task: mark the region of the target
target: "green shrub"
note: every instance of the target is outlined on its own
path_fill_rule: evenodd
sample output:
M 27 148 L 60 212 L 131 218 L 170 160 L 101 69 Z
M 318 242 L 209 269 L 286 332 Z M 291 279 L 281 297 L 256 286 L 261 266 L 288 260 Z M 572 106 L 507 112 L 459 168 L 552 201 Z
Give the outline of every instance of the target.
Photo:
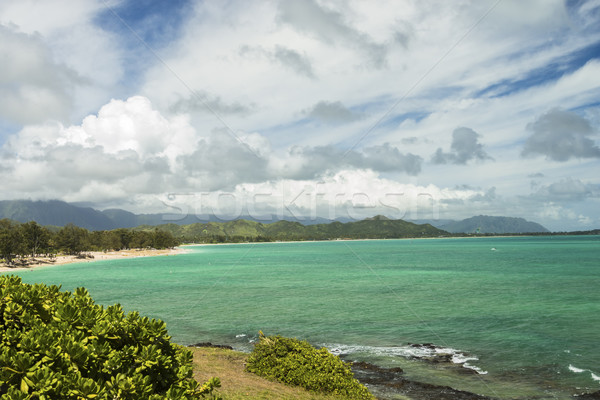
M 85 289 L 79 288 L 73 293 L 60 291 L 59 286 L 33 285 L 24 284 L 17 276 L 0 276 L 0 400 L 43 399 L 89 399 L 100 400 L 117 399 L 148 400 L 169 399 L 199 399 L 205 396 L 214 396 L 213 389 L 221 385 L 216 377 L 201 386 L 192 377 L 192 355 L 190 351 L 171 342 L 163 321 L 141 317 L 136 311 L 125 315 L 119 304 L 105 308 L 95 303 Z
M 277 336 L 264 336 L 261 331 L 259 341 L 255 346 L 247 361 L 246 369 L 258 375 L 277 380 L 288 384 L 300 386 L 312 391 L 341 395 L 349 399 L 374 399 L 367 389 L 356 380 L 350 368 L 350 364 L 343 361 L 338 357 L 333 355 L 325 348 L 317 349 L 305 341 Z

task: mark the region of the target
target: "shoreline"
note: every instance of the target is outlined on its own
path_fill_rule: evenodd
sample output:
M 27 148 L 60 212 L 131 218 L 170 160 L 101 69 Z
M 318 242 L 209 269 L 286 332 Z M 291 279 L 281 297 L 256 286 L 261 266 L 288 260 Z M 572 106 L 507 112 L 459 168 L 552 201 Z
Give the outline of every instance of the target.
M 425 383 L 405 377 L 401 368 L 383 368 L 367 362 L 352 362 L 351 368 L 355 378 L 369 390 L 378 400 L 495 400 L 491 397 L 480 395 L 470 392 L 453 389 L 449 387 Z M 250 353 L 236 349 L 228 345 L 220 345 L 209 342 L 204 342 L 186 346 L 194 353 L 194 358 L 197 362 L 193 374 L 201 381 L 205 381 L 207 377 L 218 376 L 222 379 L 224 391 L 239 391 L 239 386 L 248 379 L 253 379 L 252 386 L 262 386 L 259 382 L 265 379 L 244 370 L 244 365 Z M 285 398 L 268 387 L 263 389 L 260 398 L 266 399 Z M 268 380 L 271 387 L 281 384 L 275 380 Z M 244 386 L 243 391 L 248 395 L 249 388 Z M 303 390 L 296 386 L 289 386 L 298 390 Z M 230 362 L 235 359 L 235 363 Z
M 557 235 L 531 235 L 525 234 L 521 235 L 517 234 L 500 234 L 491 236 L 482 235 L 460 236 L 443 236 L 421 237 L 382 238 L 346 238 L 324 239 L 296 240 L 284 240 L 262 241 L 250 241 L 230 242 L 208 243 L 203 242 L 197 243 L 186 243 L 180 246 L 209 246 L 232 245 L 244 244 L 248 245 L 259 244 L 279 244 L 302 243 L 336 242 L 349 242 L 372 241 L 392 241 L 397 240 L 401 241 L 424 240 L 464 239 L 483 239 L 506 238 L 533 237 L 560 236 L 585 236 L 583 235 Z
M 349 362 L 355 379 L 367 387 L 377 400 L 474 400 L 533 399 L 596 400 L 600 399 L 600 390 L 592 388 L 573 387 L 571 391 L 554 388 L 555 391 L 531 394 L 530 388 L 523 386 L 523 393 L 518 395 L 504 393 L 498 394 L 493 386 L 483 385 L 489 390 L 479 391 L 436 381 L 423 377 L 411 376 L 404 366 L 390 367 L 384 367 L 376 362 L 358 360 L 346 354 L 336 354 L 345 362 Z M 213 354 L 220 354 L 225 358 L 229 359 L 232 353 L 244 358 L 251 354 L 251 350 L 239 348 L 236 344 L 215 344 L 209 340 L 193 344 L 180 344 L 197 352 L 209 351 Z M 458 374 L 459 379 L 467 379 L 471 376 L 478 377 L 477 373 L 452 362 L 446 356 L 442 355 L 431 358 L 427 357 L 417 359 L 431 365 L 432 370 L 441 368 L 453 368 Z M 509 385 L 509 380 L 502 384 Z
M 115 251 L 95 251 L 81 253 L 86 255 L 83 259 L 73 255 L 59 255 L 55 257 L 41 257 L 27 258 L 28 265 L 21 265 L 12 267 L 8 266 L 4 263 L 0 263 L 0 273 L 7 272 L 29 270 L 40 268 L 40 267 L 62 265 L 76 263 L 85 263 L 108 260 L 114 260 L 128 258 L 153 257 L 158 256 L 168 256 L 188 253 L 189 251 L 179 246 L 171 249 L 131 249 Z

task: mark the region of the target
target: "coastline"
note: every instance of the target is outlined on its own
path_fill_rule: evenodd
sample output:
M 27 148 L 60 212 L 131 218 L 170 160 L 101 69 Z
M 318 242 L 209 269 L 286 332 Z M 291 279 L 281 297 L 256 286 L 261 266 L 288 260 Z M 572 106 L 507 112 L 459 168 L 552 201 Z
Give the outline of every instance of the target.
M 182 247 L 176 247 L 171 249 L 131 249 L 115 251 L 101 251 L 85 252 L 86 257 L 82 258 L 72 255 L 59 255 L 55 257 L 43 257 L 27 258 L 28 264 L 21 266 L 10 267 L 3 263 L 0 263 L 0 273 L 14 271 L 28 270 L 46 266 L 61 265 L 75 263 L 86 263 L 107 260 L 113 260 L 127 258 L 152 257 L 159 256 L 168 256 L 188 253 L 189 251 Z
M 282 383 L 275 380 L 270 380 L 246 371 L 244 366 L 250 353 L 234 349 L 226 345 L 214 345 L 209 342 L 187 346 L 194 353 L 194 376 L 198 381 L 203 382 L 213 376 L 219 376 L 222 383 L 222 394 L 236 398 L 248 397 L 266 399 L 294 398 L 299 399 L 336 399 L 342 397 L 326 396 L 321 397 L 318 393 L 306 391 L 300 387 L 286 385 L 284 390 L 299 392 L 293 394 L 283 393 L 281 387 Z M 373 364 L 357 362 L 352 364 L 352 369 L 356 379 L 368 388 L 377 400 L 493 400 L 493 398 L 453 389 L 446 386 L 433 385 L 405 378 L 401 369 L 397 368 L 388 369 L 379 367 Z
M 251 241 L 208 243 L 201 242 L 199 243 L 187 243 L 180 246 L 210 246 L 233 245 L 237 245 L 244 244 L 248 245 L 261 244 L 282 244 L 299 243 L 342 242 L 382 241 L 401 241 L 424 240 L 464 239 L 482 239 L 505 238 L 534 237 L 538 236 L 542 237 L 547 235 L 521 235 L 499 234 L 500 235 L 487 236 L 483 235 L 461 236 L 410 237 L 392 238 L 346 238 L 324 239 L 296 240 L 284 240 L 262 241 Z
M 389 392 L 395 396 L 396 384 L 398 389 L 402 389 L 407 387 L 408 383 L 404 382 L 414 379 L 413 376 L 410 376 L 410 369 L 406 368 L 407 373 L 404 377 L 394 371 L 390 371 L 380 368 L 367 366 L 363 369 L 366 369 L 365 373 L 367 376 L 366 378 L 370 380 L 372 385 L 381 385 L 383 391 Z M 162 264 L 166 263 L 169 264 L 169 259 L 154 259 L 156 264 Z M 86 269 L 84 265 L 76 266 L 72 267 L 72 272 L 76 272 L 76 270 L 82 270 Z M 245 327 L 244 330 L 236 330 L 231 333 L 231 338 L 235 334 L 242 332 L 245 332 Z M 428 398 L 439 400 L 442 398 L 437 395 L 433 395 L 433 394 Z M 219 343 L 227 343 L 227 341 L 222 339 L 214 339 Z M 434 380 L 422 379 L 421 378 L 421 382 L 435 382 Z M 379 365 L 386 366 L 389 370 L 390 364 L 388 363 L 383 363 Z M 419 393 L 422 393 L 422 388 L 415 386 L 415 392 L 418 388 Z M 375 358 L 370 361 L 376 364 L 378 360 Z M 438 331 L 443 335 L 446 333 L 443 329 Z M 467 350 L 471 346 L 465 345 L 463 350 Z M 453 397 L 451 396 L 447 398 L 455 400 L 459 397 Z M 194 250 L 187 247 L 183 247 L 189 251 L 193 251 Z M 563 398 L 561 399 L 571 398 L 570 396 L 568 397 L 554 397 L 557 398 Z M 489 251 L 489 246 L 486 247 L 483 249 Z M 147 263 L 139 260 L 142 265 Z M 56 269 L 53 271 L 60 271 L 64 269 Z M 579 367 L 583 368 L 585 367 L 575 363 Z M 74 261 L 77 262 L 85 262 L 86 260 L 81 261 Z M 469 375 L 464 379 L 470 379 Z M 189 257 L 183 257 L 184 260 Z M 300 330 L 295 332 L 304 332 Z M 387 376 L 391 377 L 386 379 L 386 375 Z M 457 384 L 455 387 L 460 388 Z M 493 377 L 493 373 L 489 375 Z M 543 397 L 538 397 L 536 398 L 540 399 Z M 133 257 L 137 256 L 134 253 Z M 202 337 L 203 341 L 206 338 Z M 397 343 L 395 342 L 387 342 L 390 343 Z M 437 366 L 441 363 L 436 363 Z M 501 246 L 497 248 L 502 249 Z M 46 271 L 51 272 L 50 269 Z M 201 243 L 200 246 L 204 246 Z M 207 245 L 213 245 L 212 243 Z M 177 259 L 173 259 L 174 262 Z M 162 263 L 161 260 L 165 260 Z M 197 336 L 197 333 L 193 334 Z M 298 243 L 296 242 L 290 242 L 293 243 Z M 283 243 L 282 241 L 278 243 Z M 35 275 L 34 273 L 30 275 Z M 571 372 L 576 372 L 575 370 Z M 587 374 L 589 377 L 589 372 Z M 478 391 L 473 391 L 476 393 Z M 393 396 L 389 398 L 394 398 Z M 524 396 L 520 398 L 525 398 Z M 273 246 L 273 248 L 275 247 L 277 246 Z M 124 263 L 128 263 L 127 261 Z M 107 264 L 107 266 L 111 263 Z M 519 267 L 520 269 L 523 267 Z M 402 385 L 402 387 L 398 386 Z M 400 239 L 403 240 L 405 239 Z M 190 245 L 193 246 L 195 245 Z M 152 260 L 147 260 L 150 261 Z M 452 386 L 454 385 L 449 385 Z M 445 390 L 447 389 L 442 389 Z M 583 398 L 585 397 L 580 397 Z

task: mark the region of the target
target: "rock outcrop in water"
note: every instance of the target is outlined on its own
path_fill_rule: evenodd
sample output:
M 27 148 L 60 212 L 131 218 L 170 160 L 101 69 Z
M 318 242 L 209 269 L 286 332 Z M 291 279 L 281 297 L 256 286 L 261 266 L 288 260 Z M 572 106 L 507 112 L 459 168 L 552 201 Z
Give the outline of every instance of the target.
M 592 393 L 579 395 L 578 396 L 574 396 L 574 399 L 581 400 L 600 400 L 600 391 L 597 391 Z
M 461 374 L 466 374 L 471 375 L 480 373 L 481 370 L 468 364 L 467 361 L 472 360 L 476 360 L 478 359 L 456 350 L 437 346 L 431 343 L 415 344 L 410 343 L 409 346 L 418 350 L 420 350 L 421 355 L 413 355 L 412 358 L 428 362 L 434 364 L 439 364 L 452 369 Z
M 191 345 L 187 346 L 190 347 L 198 347 L 215 348 L 231 350 L 233 350 L 233 347 L 229 345 L 212 344 L 211 342 L 201 342 Z
M 447 386 L 442 386 L 413 381 L 404 378 L 402 368 L 383 368 L 376 365 L 364 362 L 355 362 L 352 366 L 352 370 L 355 376 L 362 384 L 366 385 L 373 394 L 379 399 L 383 400 L 396 398 L 397 395 L 403 395 L 415 400 L 489 400 L 492 398 L 464 391 L 457 390 Z

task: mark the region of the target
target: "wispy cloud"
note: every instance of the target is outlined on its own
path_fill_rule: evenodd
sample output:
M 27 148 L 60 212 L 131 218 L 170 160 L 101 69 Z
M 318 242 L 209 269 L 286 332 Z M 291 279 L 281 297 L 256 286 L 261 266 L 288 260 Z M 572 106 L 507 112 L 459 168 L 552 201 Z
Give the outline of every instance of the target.
M 316 78 L 310 61 L 307 56 L 299 52 L 281 45 L 276 45 L 274 49 L 268 49 L 261 46 L 254 46 L 244 45 L 240 48 L 239 53 L 242 57 L 246 57 L 252 59 L 257 57 L 266 59 L 274 63 L 282 66 L 302 76 L 313 79 Z
M 385 45 L 376 42 L 367 34 L 353 27 L 345 20 L 343 15 L 336 10 L 325 8 L 313 0 L 298 2 L 281 1 L 278 6 L 279 20 L 306 34 L 311 35 L 324 42 L 354 48 L 364 57 L 366 64 L 378 68 L 387 66 L 387 49 Z
M 320 101 L 309 109 L 303 110 L 303 114 L 311 118 L 324 123 L 339 123 L 352 122 L 360 119 L 364 116 L 360 113 L 354 112 L 346 107 L 339 101 L 334 102 Z
M 161 203 L 160 198 L 170 192 L 247 194 L 259 188 L 289 188 L 322 187 L 320 197 L 334 196 L 343 188 L 369 196 L 380 208 L 363 209 L 401 214 L 383 206 L 404 189 L 418 190 L 414 197 L 438 206 L 440 217 L 454 218 L 486 213 L 533 217 L 559 228 L 600 225 L 597 191 L 600 156 L 600 94 L 598 50 L 600 46 L 600 7 L 595 0 L 577 2 L 496 0 L 456 3 L 438 0 L 424 2 L 400 1 L 367 2 L 275 1 L 213 3 L 189 0 L 140 6 L 137 2 L 49 0 L 42 2 L 7 0 L 0 2 L 0 91 L 0 178 L 5 198 L 57 198 L 123 206 L 139 212 Z M 266 200 L 255 207 L 265 209 L 276 204 Z M 342 203 L 352 204 L 350 194 Z M 329 210 L 324 202 L 318 212 Z

